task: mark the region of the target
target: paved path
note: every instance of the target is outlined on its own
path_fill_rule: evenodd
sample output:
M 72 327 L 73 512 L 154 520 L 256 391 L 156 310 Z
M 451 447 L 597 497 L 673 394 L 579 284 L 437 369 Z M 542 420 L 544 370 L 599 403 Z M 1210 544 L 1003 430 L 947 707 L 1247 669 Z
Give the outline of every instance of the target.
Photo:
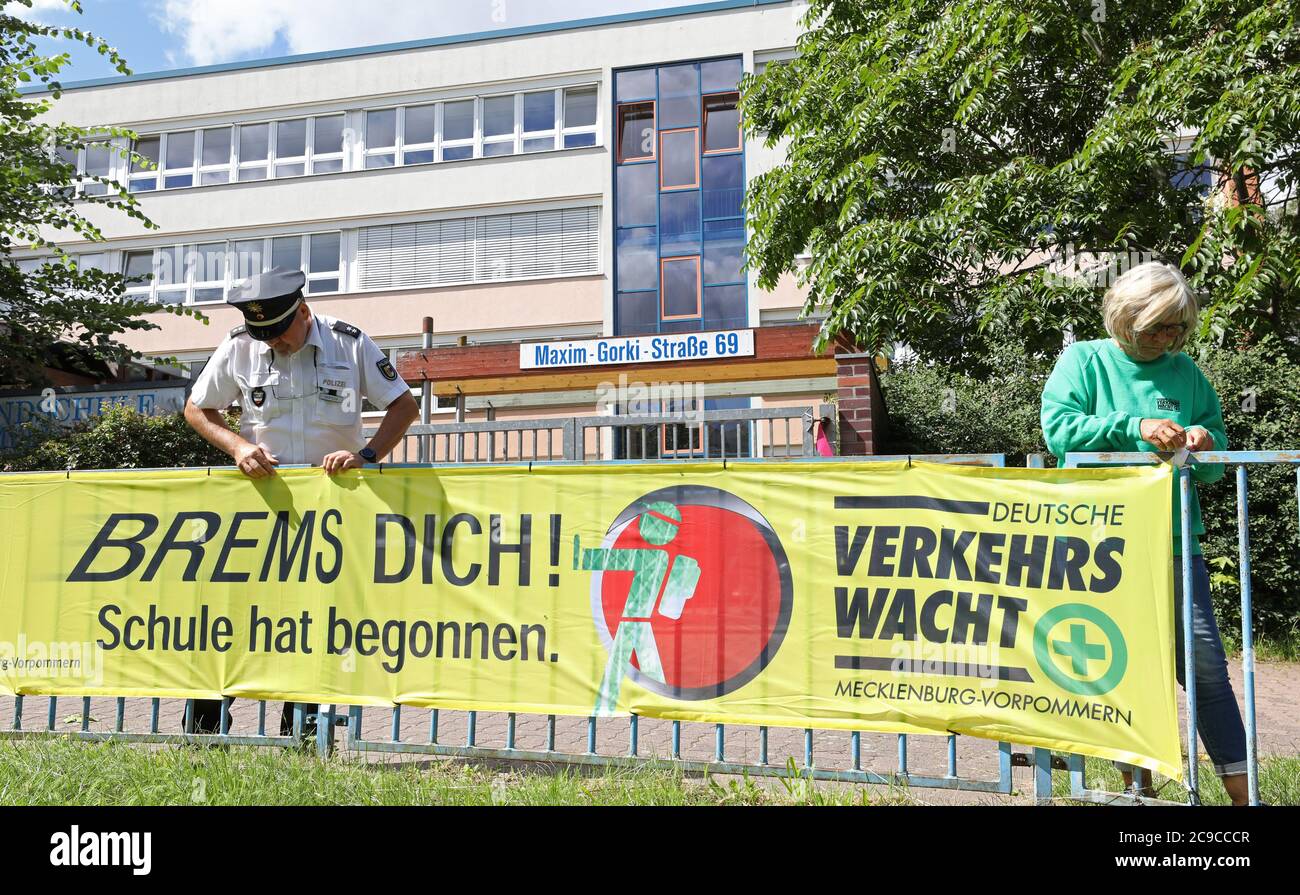
M 1300 663 L 1262 663 L 1256 671 L 1259 748 L 1262 755 L 1300 756 Z M 958 775 L 995 781 L 998 764 L 996 743 L 963 736 L 958 741 Z M 911 772 L 941 776 L 947 773 L 947 745 L 945 737 L 908 737 L 908 764 Z M 820 768 L 847 768 L 852 766 L 848 732 L 818 731 L 813 734 L 814 760 Z M 862 734 L 862 768 L 887 773 L 896 770 L 898 758 L 898 738 L 891 734 Z M 682 723 L 681 746 L 682 758 L 710 760 L 715 753 L 715 730 L 712 724 Z M 760 754 L 758 729 L 735 726 L 727 728 L 725 756 L 731 762 L 757 763 Z M 782 767 L 790 755 L 802 766 L 804 750 L 804 731 L 772 728 L 769 735 L 769 762 Z M 671 753 L 671 723 L 642 718 L 639 729 L 639 754 L 666 757 Z M 629 722 L 610 720 L 597 724 L 597 753 L 624 756 L 629 749 Z M 582 753 L 587 751 L 587 721 L 581 718 L 557 718 L 556 751 Z M 478 713 L 475 743 L 488 748 L 505 748 L 508 717 L 500 713 Z M 546 746 L 547 724 L 545 716 L 518 716 L 515 748 L 542 751 Z M 400 740 L 407 742 L 429 742 L 430 711 L 407 708 L 400 713 Z M 467 713 L 442 710 L 439 715 L 439 742 L 463 746 L 467 736 Z M 366 739 L 392 740 L 392 711 L 370 708 L 364 712 L 363 734 Z M 126 702 L 125 730 L 135 732 L 150 730 L 150 699 L 131 699 Z M 258 703 L 238 699 L 233 708 L 234 733 L 257 733 Z M 91 700 L 92 730 L 111 731 L 115 722 L 115 699 L 97 698 Z M 48 719 L 48 698 L 30 697 L 24 701 L 24 729 L 43 729 Z M 913 790 L 913 796 L 921 802 L 978 801 L 1007 802 L 1006 796 L 959 795 L 930 790 Z M 56 725 L 61 730 L 77 730 L 83 701 L 64 697 L 57 702 Z M 179 732 L 183 703 L 179 699 L 161 701 L 159 731 Z M 12 727 L 14 700 L 0 698 L 0 730 Z M 1023 800 L 1031 787 L 1030 769 L 1017 767 L 1014 780 Z M 267 703 L 267 732 L 276 732 L 281 703 Z M 371 754 L 375 761 L 422 760 L 428 756 Z M 1230 666 L 1239 704 L 1243 693 L 1240 663 Z M 1180 689 L 1180 715 L 1184 706 Z

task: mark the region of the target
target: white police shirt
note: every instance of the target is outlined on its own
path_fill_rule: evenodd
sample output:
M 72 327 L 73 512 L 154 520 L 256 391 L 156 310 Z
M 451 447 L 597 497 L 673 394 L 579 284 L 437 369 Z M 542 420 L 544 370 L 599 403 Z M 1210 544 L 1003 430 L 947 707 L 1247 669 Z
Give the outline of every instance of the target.
M 241 406 L 240 433 L 245 440 L 263 446 L 283 464 L 319 464 L 326 455 L 339 450 L 358 451 L 365 445 L 361 416 L 363 398 L 382 410 L 408 390 L 383 352 L 366 334 L 353 326 L 313 311 L 313 321 L 305 345 L 290 357 L 274 352 L 267 343 L 255 340 L 240 326 L 223 341 L 192 387 L 191 400 L 200 409 L 224 410 L 237 400 Z

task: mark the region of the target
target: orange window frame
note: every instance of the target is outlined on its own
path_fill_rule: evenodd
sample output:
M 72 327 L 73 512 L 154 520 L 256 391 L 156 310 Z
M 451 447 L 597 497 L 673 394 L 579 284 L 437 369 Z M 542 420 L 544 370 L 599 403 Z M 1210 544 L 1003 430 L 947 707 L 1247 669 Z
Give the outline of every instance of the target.
M 700 173 L 700 130 L 697 126 L 660 131 L 658 142 L 658 148 L 660 160 L 659 171 L 659 182 L 660 190 L 664 192 L 683 190 L 699 189 L 701 180 Z M 693 168 L 694 174 L 692 183 L 686 184 L 676 184 L 669 186 L 664 184 L 664 177 L 667 166 L 663 146 L 664 139 L 676 133 L 692 133 L 694 146 L 692 153 Z
M 710 150 L 707 147 L 707 139 L 709 123 L 709 111 L 708 106 L 709 100 L 724 97 L 733 97 L 738 108 L 739 104 L 739 95 L 737 91 L 728 92 L 703 95 L 701 101 L 701 118 L 703 132 L 702 136 L 704 148 L 703 154 L 707 155 L 738 152 L 743 148 L 743 140 L 741 134 L 741 129 L 738 124 L 736 130 L 736 146 Z
M 701 260 L 700 256 L 674 256 L 660 259 L 660 286 L 659 290 L 660 304 L 660 320 L 673 320 L 701 319 L 702 315 L 702 281 Z M 694 313 L 689 314 L 667 315 L 666 310 L 664 282 L 665 284 L 664 272 L 665 264 L 684 261 L 693 262 L 695 269 L 695 285 L 696 309 Z
M 655 160 L 657 155 L 658 140 L 651 140 L 651 147 L 649 153 L 645 155 L 623 156 L 623 133 L 624 111 L 632 108 L 649 106 L 651 113 L 651 130 L 655 131 L 657 127 L 657 103 L 653 100 L 644 100 L 619 104 L 617 112 L 617 143 L 618 163 Z

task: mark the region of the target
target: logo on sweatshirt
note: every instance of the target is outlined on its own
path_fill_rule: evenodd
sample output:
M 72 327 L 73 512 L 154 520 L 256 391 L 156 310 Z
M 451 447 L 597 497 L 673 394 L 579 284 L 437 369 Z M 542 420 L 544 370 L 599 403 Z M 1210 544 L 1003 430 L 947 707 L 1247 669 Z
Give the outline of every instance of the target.
M 1180 402 L 1177 399 L 1165 397 L 1159 397 L 1156 402 L 1157 409 L 1162 411 L 1179 412 L 1181 408 Z

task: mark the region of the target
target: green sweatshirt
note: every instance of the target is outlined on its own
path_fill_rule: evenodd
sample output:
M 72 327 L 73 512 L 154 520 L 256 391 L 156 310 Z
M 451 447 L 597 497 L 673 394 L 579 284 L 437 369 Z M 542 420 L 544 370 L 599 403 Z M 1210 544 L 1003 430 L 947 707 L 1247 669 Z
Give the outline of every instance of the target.
M 1042 400 L 1041 423 L 1047 446 L 1062 462 L 1067 452 L 1152 451 L 1156 448 L 1141 438 L 1140 425 L 1142 418 L 1169 418 L 1185 428 L 1198 427 L 1207 430 L 1219 452 L 1228 449 L 1219 398 L 1194 362 L 1185 353 L 1167 353 L 1149 362 L 1134 361 L 1111 339 L 1072 343 L 1061 355 L 1045 387 Z M 1213 482 L 1224 476 L 1223 464 L 1192 466 L 1191 525 L 1193 554 L 1202 553 L 1197 537 L 1204 532 L 1194 481 Z M 1181 556 L 1179 484 L 1176 475 L 1173 480 L 1173 553 Z

